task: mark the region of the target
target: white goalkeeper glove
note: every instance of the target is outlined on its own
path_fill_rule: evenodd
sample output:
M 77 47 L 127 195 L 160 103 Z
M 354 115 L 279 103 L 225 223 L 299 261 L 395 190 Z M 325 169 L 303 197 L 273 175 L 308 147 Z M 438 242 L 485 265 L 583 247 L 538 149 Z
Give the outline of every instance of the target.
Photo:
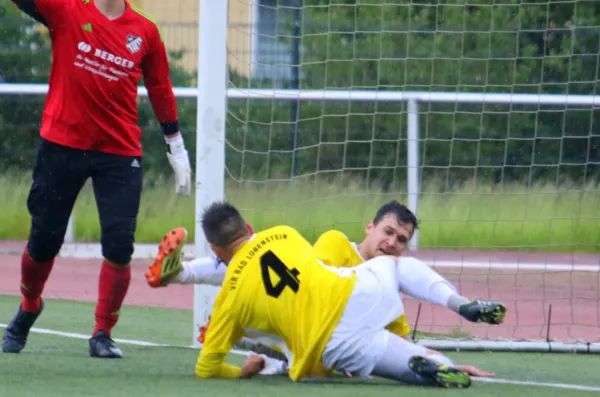
M 191 170 L 188 153 L 185 147 L 181 133 L 176 136 L 171 138 L 165 138 L 169 149 L 167 153 L 167 157 L 170 164 L 174 171 L 176 184 L 176 194 L 182 196 L 189 196 L 191 193 Z

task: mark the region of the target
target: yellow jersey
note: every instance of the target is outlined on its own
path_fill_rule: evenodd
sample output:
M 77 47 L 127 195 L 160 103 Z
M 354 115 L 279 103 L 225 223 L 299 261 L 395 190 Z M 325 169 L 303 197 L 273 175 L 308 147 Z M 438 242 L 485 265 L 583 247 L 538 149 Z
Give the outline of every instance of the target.
M 313 246 L 294 229 L 286 226 L 278 226 L 254 234 L 235 254 L 228 266 L 222 286 L 216 298 L 205 340 L 196 364 L 196 376 L 203 378 L 213 377 L 230 378 L 241 377 L 241 368 L 224 363 L 224 359 L 234 345 L 244 334 L 253 336 L 261 334 L 272 339 L 281 339 L 292 355 L 289 367 L 289 377 L 295 381 L 308 376 L 323 376 L 333 371 L 323 368 L 322 355 L 329 340 L 343 313 L 356 281 L 354 272 L 331 268 L 323 265 L 316 256 Z
M 317 257 L 327 265 L 334 267 L 351 267 L 362 264 L 365 260 L 361 257 L 355 244 L 348 239 L 342 232 L 335 230 L 329 230 L 321 235 L 315 243 L 314 247 Z M 399 336 L 404 337 L 410 333 L 410 327 L 407 322 L 405 313 L 402 316 L 395 320 L 386 327 L 389 331 Z

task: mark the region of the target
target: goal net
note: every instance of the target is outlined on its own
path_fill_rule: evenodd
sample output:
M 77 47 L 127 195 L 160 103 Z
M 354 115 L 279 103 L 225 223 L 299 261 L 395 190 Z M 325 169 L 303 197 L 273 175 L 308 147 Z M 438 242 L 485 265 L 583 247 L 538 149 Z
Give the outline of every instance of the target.
M 474 299 L 503 301 L 509 309 L 504 324 L 495 326 L 468 323 L 450 310 L 403 296 L 408 319 L 417 341 L 436 348 L 600 351 L 600 234 L 599 203 L 600 147 L 598 86 L 600 5 L 597 1 L 497 1 L 260 0 L 184 0 L 169 6 L 158 0 L 135 0 L 136 5 L 156 17 L 171 56 L 172 75 L 180 108 L 182 130 L 197 174 L 195 201 L 175 199 L 171 183 L 155 173 L 168 168 L 160 133 L 143 90 L 140 99 L 140 123 L 144 131 L 146 190 L 140 214 L 135 258 L 152 258 L 161 235 L 172 226 L 183 225 L 195 236 L 186 250 L 187 257 L 209 255 L 196 217 L 213 200 L 224 197 L 238 206 L 256 231 L 279 224 L 294 226 L 312 243 L 326 230 L 337 229 L 357 243 L 363 240 L 365 226 L 382 204 L 397 199 L 416 212 L 421 224 L 406 255 L 418 257 L 453 282 L 461 294 Z M 17 26 L 16 10 L 7 20 L 0 63 L 0 132 L 1 191 L 0 238 L 22 241 L 29 221 L 23 207 L 28 182 L 13 182 L 13 169 L 29 170 L 36 154 L 30 142 L 37 137 L 45 89 L 49 64 L 47 40 L 28 24 Z M 75 209 L 74 239 L 91 245 L 66 245 L 62 255 L 99 255 L 99 230 L 92 193 L 87 190 Z M 208 321 L 217 288 L 194 286 L 193 342 L 197 344 L 198 328 Z
M 338 229 L 358 243 L 364 238 L 364 228 L 381 204 L 393 199 L 409 204 L 423 223 L 408 255 L 420 258 L 451 280 L 462 294 L 472 298 L 503 301 L 509 309 L 504 324 L 495 326 L 469 324 L 451 311 L 405 297 L 408 320 L 420 339 L 439 339 L 435 346 L 483 347 L 548 349 L 548 342 L 563 342 L 567 349 L 586 349 L 600 338 L 600 263 L 597 252 L 600 241 L 600 223 L 597 216 L 600 143 L 597 128 L 599 98 L 594 97 L 597 83 L 600 8 L 596 2 L 429 1 L 411 2 L 288 0 L 228 0 L 228 95 L 225 142 L 225 197 L 238 205 L 257 230 L 282 223 L 294 226 L 312 242 L 325 230 Z M 501 341 L 540 342 L 518 345 Z M 208 296 L 200 286 L 197 299 Z

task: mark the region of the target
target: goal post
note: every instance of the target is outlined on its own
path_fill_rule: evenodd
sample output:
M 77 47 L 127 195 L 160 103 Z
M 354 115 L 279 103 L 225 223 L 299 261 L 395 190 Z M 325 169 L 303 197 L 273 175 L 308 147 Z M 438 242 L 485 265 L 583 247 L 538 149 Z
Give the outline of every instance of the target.
M 211 252 L 202 229 L 201 221 L 203 209 L 211 203 L 224 199 L 225 165 L 225 121 L 227 114 L 227 44 L 228 0 L 199 0 L 199 7 L 197 97 L 196 165 L 196 174 L 195 249 L 196 257 L 208 256 Z M 193 345 L 198 345 L 199 327 L 207 323 L 218 288 L 209 286 L 194 285 Z

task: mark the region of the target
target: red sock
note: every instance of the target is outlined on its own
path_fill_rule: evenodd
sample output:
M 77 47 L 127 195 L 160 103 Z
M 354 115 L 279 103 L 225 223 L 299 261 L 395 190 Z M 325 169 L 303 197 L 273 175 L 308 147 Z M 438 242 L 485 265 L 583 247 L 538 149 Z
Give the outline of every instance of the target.
M 111 264 L 104 260 L 102 266 L 99 279 L 98 300 L 95 315 L 96 322 L 93 334 L 100 330 L 106 332 L 109 336 L 112 329 L 116 324 L 118 320 L 121 307 L 127 293 L 131 277 L 131 271 L 130 266 L 118 267 Z
M 40 298 L 47 280 L 54 264 L 54 260 L 47 262 L 37 262 L 32 259 L 31 258 L 25 249 L 22 255 L 21 268 L 21 284 L 20 288 L 23 299 L 21 305 L 24 311 L 36 313 L 40 310 L 41 299 Z

